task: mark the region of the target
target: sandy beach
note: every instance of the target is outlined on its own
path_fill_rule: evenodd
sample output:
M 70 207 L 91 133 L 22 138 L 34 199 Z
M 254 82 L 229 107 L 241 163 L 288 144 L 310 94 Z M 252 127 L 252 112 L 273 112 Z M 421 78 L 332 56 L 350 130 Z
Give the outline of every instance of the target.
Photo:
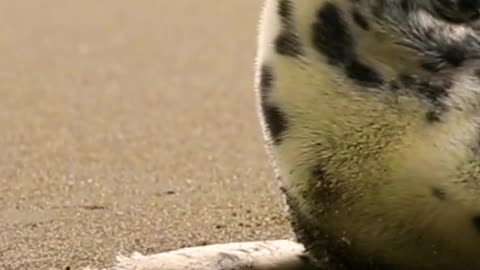
M 103 267 L 111 265 L 116 254 L 137 251 L 148 254 L 189 246 L 228 242 L 288 238 L 292 234 L 285 219 L 281 197 L 265 152 L 255 109 L 253 86 L 253 68 L 257 21 L 262 1 L 254 0 L 215 1 L 167 0 L 84 0 L 4 1 L 0 13 L 0 270 L 79 269 L 86 266 Z

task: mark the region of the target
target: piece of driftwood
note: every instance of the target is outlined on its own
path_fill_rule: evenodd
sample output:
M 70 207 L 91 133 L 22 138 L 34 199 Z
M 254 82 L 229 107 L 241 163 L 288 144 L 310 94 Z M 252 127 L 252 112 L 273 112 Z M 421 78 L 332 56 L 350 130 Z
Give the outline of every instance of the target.
M 295 242 L 286 240 L 278 240 L 274 241 L 242 242 L 212 245 L 197 247 L 186 248 L 163 253 L 146 256 L 136 253 L 128 257 L 124 256 L 118 256 L 116 265 L 104 270 L 314 270 L 318 270 L 310 262 L 307 256 L 304 255 L 304 250 L 303 246 Z

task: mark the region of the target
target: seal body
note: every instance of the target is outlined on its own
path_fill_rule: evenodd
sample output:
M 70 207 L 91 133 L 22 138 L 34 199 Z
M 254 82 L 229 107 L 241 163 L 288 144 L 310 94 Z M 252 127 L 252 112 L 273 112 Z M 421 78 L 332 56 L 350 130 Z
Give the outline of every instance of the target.
M 453 7 L 445 15 L 439 7 L 443 0 L 266 0 L 261 19 L 256 66 L 256 82 L 258 109 L 268 150 L 288 206 L 292 225 L 298 239 L 321 265 L 328 269 L 480 269 L 480 97 L 480 43 L 476 18 L 460 12 L 456 22 Z

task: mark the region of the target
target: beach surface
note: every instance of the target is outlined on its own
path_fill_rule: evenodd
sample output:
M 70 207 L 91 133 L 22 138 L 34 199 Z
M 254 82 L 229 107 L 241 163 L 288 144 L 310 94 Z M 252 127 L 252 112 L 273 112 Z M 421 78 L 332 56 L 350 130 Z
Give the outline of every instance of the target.
M 253 88 L 253 71 L 257 22 L 262 2 L 257 0 L 174 0 L 101 0 L 74 0 L 10 1 L 2 0 L 0 15 L 0 270 L 49 269 L 73 270 L 88 266 L 101 268 L 111 265 L 118 253 L 127 255 L 134 251 L 149 254 L 190 246 L 229 242 L 288 238 L 292 236 L 286 219 L 281 197 L 263 146 L 263 140 L 257 118 Z

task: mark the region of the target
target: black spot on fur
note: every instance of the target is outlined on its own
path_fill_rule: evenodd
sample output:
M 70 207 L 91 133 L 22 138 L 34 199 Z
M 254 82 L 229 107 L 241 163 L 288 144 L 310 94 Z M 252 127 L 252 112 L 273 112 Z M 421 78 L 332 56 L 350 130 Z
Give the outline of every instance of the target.
M 318 51 L 326 56 L 331 64 L 341 64 L 346 62 L 353 58 L 354 52 L 353 39 L 348 29 L 345 21 L 343 20 L 341 12 L 334 4 L 327 2 L 317 13 L 316 18 L 312 26 L 312 39 L 313 45 Z
M 283 27 L 281 32 L 275 41 L 275 48 L 277 53 L 281 55 L 292 57 L 297 57 L 303 54 L 302 50 L 303 50 L 302 45 L 300 39 L 295 31 L 293 21 L 293 4 L 288 0 L 280 0 L 278 8 L 278 13 L 282 21 Z
M 432 190 L 432 195 L 439 200 L 441 200 L 442 201 L 447 199 L 447 195 L 445 191 L 445 190 L 442 189 L 437 187 L 433 187 Z
M 271 91 L 273 84 L 274 78 L 273 71 L 271 67 L 267 65 L 263 65 L 261 68 L 260 75 L 260 89 L 262 96 L 263 97 L 267 96 Z
M 433 77 L 429 78 L 421 78 L 417 76 L 411 75 L 401 75 L 400 80 L 404 86 L 408 89 L 413 90 L 430 100 L 432 103 L 437 104 L 439 103 L 441 99 L 448 96 L 448 90 L 453 86 L 453 82 L 448 78 Z
M 296 56 L 302 55 L 302 46 L 299 38 L 295 33 L 287 31 L 283 31 L 277 38 L 275 42 L 275 48 L 277 53 L 281 55 L 293 57 L 298 57 Z
M 267 65 L 262 65 L 260 73 L 260 83 L 261 105 L 262 110 L 265 121 L 266 126 L 270 133 L 275 144 L 280 143 L 282 134 L 287 127 L 287 120 L 283 112 L 277 107 L 270 104 L 267 99 L 272 89 L 273 85 L 275 79 L 273 69 Z
M 430 123 L 440 122 L 441 121 L 441 117 L 442 111 L 439 111 L 431 110 L 427 112 L 425 116 L 427 121 Z
M 409 0 L 402 0 L 400 4 L 400 6 L 405 13 L 408 13 L 411 9 L 411 8 Z
M 443 50 L 438 52 L 438 55 L 424 59 L 422 60 L 421 65 L 424 69 L 433 72 L 438 72 L 449 67 L 457 67 L 461 66 L 463 62 L 467 60 L 467 51 L 459 46 L 457 47 L 453 46 L 452 48 L 449 44 L 449 47 Z
M 368 87 L 378 87 L 383 85 L 384 81 L 381 75 L 376 71 L 370 67 L 358 61 L 354 60 L 346 66 L 346 72 L 348 77 L 356 81 L 361 85 Z
M 284 23 L 289 24 L 291 23 L 292 17 L 292 12 L 293 8 L 292 4 L 290 0 L 280 0 L 278 4 L 278 13 L 279 15 L 282 19 Z
M 465 12 L 473 11 L 478 10 L 478 9 L 480 5 L 480 1 L 476 0 L 458 0 L 458 7 L 460 11 Z
M 341 10 L 332 3 L 328 2 L 317 12 L 316 19 L 312 26 L 312 39 L 313 45 L 319 52 L 327 57 L 329 64 L 341 66 L 344 65 L 346 76 L 363 86 L 370 87 L 377 87 L 382 85 L 384 81 L 380 73 L 368 66 L 360 62 L 357 58 L 354 47 L 354 41 L 347 24 L 342 17 Z M 358 23 L 365 29 L 369 28 L 368 24 L 360 14 L 354 12 L 353 17 L 357 16 Z
M 450 22 L 455 23 L 463 23 L 472 21 L 478 19 L 479 15 L 478 9 L 480 1 L 476 0 L 434 0 L 432 6 L 435 13 L 443 19 Z
M 480 232 L 480 216 L 474 216 L 472 219 L 472 223 L 477 231 Z
M 437 71 L 441 70 L 442 64 L 437 61 L 422 61 L 424 62 L 420 63 L 421 67 L 426 70 L 432 72 L 439 72 Z
M 401 82 L 405 87 L 407 89 L 413 91 L 418 94 L 424 97 L 431 102 L 433 108 L 426 113 L 426 120 L 431 123 L 433 123 L 441 121 L 441 116 L 447 109 L 447 108 L 442 101 L 444 98 L 448 97 L 449 93 L 449 89 L 454 85 L 450 78 L 437 76 L 435 77 L 421 77 L 410 75 L 403 75 L 399 77 Z
M 306 181 L 307 188 L 305 193 L 301 195 L 312 203 L 316 205 L 316 211 L 321 212 L 327 211 L 331 210 L 331 205 L 335 204 L 344 199 L 345 191 L 346 187 L 345 182 L 341 181 L 335 176 L 329 173 L 322 161 L 317 161 L 317 164 L 311 168 L 311 172 L 310 179 Z
M 433 4 L 441 5 L 442 6 L 449 9 L 455 9 L 455 1 L 457 0 L 434 0 Z
M 356 9 L 354 9 L 356 8 L 352 9 L 352 16 L 354 20 L 354 21 L 358 26 L 367 31 L 371 30 L 370 29 L 370 26 L 368 22 L 364 16 Z
M 461 65 L 466 59 L 466 53 L 464 49 L 455 47 L 451 47 L 453 48 L 450 48 L 443 53 L 443 56 L 446 61 L 446 62 L 455 67 L 457 67 Z
M 282 135 L 287 128 L 288 124 L 286 116 L 278 107 L 268 104 L 268 102 L 263 102 L 262 107 L 264 117 L 266 126 L 269 131 L 273 141 L 276 144 L 280 144 L 282 139 Z

